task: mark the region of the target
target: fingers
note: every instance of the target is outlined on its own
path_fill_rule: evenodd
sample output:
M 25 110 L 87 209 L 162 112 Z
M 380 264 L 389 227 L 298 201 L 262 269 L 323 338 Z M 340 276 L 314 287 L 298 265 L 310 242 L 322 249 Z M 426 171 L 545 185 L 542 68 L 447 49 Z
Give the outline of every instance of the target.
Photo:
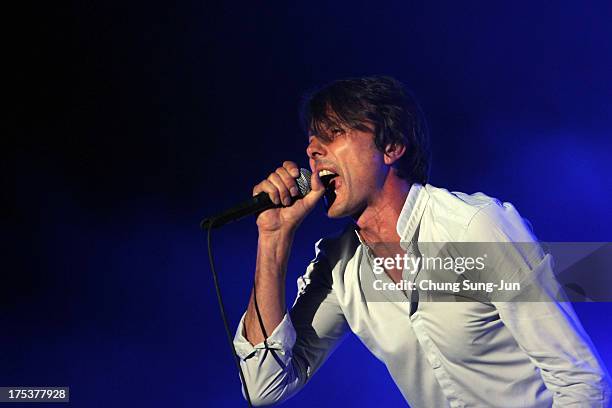
M 325 192 L 325 188 L 318 175 L 317 172 L 313 172 L 311 178 L 311 191 L 303 199 L 305 205 L 309 208 L 313 208 L 318 201 L 323 196 Z
M 267 179 L 266 179 L 254 187 L 253 192 L 253 197 L 262 192 L 267 193 L 270 198 L 275 205 L 280 205 L 281 203 L 280 195 L 277 188 Z
M 291 176 L 291 177 L 295 178 L 299 177 L 300 171 L 299 173 L 299 168 L 296 164 L 296 163 L 290 161 L 287 161 L 283 162 L 283 168 L 285 168 Z
M 268 180 L 275 186 L 280 196 L 281 201 L 283 205 L 287 206 L 291 205 L 292 200 L 291 197 L 292 195 L 290 190 L 292 186 L 295 187 L 295 184 L 292 179 L 284 168 L 280 168 L 276 170 L 276 172 L 272 173 L 268 176 Z
M 253 195 L 256 195 L 263 191 L 267 193 L 275 204 L 278 205 L 282 204 L 288 207 L 292 202 L 292 197 L 299 196 L 299 191 L 295 179 L 299 174 L 299 169 L 295 163 L 287 161 L 283 163 L 283 167 L 278 168 L 263 181 L 254 187 L 253 191 Z
M 317 172 L 316 171 L 312 173 L 311 178 L 311 187 L 312 191 L 319 192 L 324 192 L 325 188 Z

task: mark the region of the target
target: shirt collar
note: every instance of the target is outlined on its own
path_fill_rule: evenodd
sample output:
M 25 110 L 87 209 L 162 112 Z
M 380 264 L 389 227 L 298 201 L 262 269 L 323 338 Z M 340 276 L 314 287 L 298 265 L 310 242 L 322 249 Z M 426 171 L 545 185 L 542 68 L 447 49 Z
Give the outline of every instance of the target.
M 396 226 L 396 230 L 402 242 L 411 240 L 419 224 L 425 209 L 427 203 L 429 199 L 429 195 L 425 187 L 418 183 L 413 183 L 410 189 L 407 197 L 399 216 L 398 221 Z M 358 228 L 355 223 L 355 232 L 360 243 L 367 246 L 358 232 Z
M 397 232 L 401 241 L 409 241 L 413 236 L 419 224 L 425 209 L 427 203 L 429 199 L 429 195 L 425 187 L 418 183 L 413 183 L 411 187 L 397 222 Z

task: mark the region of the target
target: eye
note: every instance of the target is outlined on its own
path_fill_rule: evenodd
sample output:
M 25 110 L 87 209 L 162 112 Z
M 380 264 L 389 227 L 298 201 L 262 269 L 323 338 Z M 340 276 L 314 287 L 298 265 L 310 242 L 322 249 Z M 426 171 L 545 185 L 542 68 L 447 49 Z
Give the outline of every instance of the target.
M 335 126 L 328 129 L 328 136 L 331 142 L 337 138 L 342 136 L 346 134 L 346 130 L 341 127 Z

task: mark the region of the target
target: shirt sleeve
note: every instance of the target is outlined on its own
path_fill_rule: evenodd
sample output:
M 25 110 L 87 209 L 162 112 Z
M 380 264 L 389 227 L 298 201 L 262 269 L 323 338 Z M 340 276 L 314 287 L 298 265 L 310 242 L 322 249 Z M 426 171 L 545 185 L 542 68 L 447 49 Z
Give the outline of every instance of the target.
M 298 294 L 293 306 L 280 323 L 269 336 L 266 342 L 268 347 L 263 342 L 253 346 L 244 336 L 244 314 L 240 322 L 234 339 L 234 343 L 245 378 L 246 385 L 253 405 L 269 405 L 281 402 L 294 395 L 305 385 L 310 377 L 314 374 L 344 337 L 349 329 L 332 287 L 331 266 L 322 248 L 324 239 L 316 244 L 316 257 L 308 266 L 304 275 L 298 279 Z
M 611 399 L 610 378 L 591 341 L 577 317 L 571 304 L 560 297 L 563 292 L 554 275 L 551 254 L 544 254 L 527 225 L 509 203 L 489 205 L 476 214 L 468 228 L 468 238 L 474 241 L 498 243 L 495 263 L 504 264 L 505 271 L 509 271 L 513 279 L 522 285 L 520 293 L 515 298 L 492 302 L 497 309 L 501 319 L 521 348 L 539 370 L 546 386 L 553 394 L 553 407 L 608 407 Z

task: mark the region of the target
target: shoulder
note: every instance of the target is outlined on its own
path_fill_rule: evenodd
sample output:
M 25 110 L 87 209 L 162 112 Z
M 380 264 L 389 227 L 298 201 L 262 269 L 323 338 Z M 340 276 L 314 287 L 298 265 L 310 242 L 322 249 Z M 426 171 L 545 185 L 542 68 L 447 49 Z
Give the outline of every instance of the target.
M 355 225 L 351 223 L 341 231 L 335 234 L 322 238 L 315 243 L 315 257 L 309 264 L 304 275 L 298 279 L 298 292 L 301 293 L 309 286 L 322 286 L 330 289 L 333 284 L 333 278 L 332 274 L 334 269 L 338 269 L 338 264 L 348 261 L 354 254 L 359 244 L 359 241 L 355 232 Z
M 428 222 L 431 228 L 442 234 L 443 239 L 453 241 L 465 241 L 496 242 L 501 240 L 506 241 L 535 241 L 529 222 L 522 217 L 511 203 L 505 202 L 481 192 L 470 194 L 455 191 L 451 192 L 445 189 L 427 185 L 425 187 L 429 197 L 427 208 Z
M 349 256 L 355 251 L 359 243 L 356 233 L 356 226 L 350 222 L 344 229 L 335 234 L 323 238 L 316 242 L 315 247 L 315 259 L 311 262 L 315 262 L 324 260 L 332 265 Z

